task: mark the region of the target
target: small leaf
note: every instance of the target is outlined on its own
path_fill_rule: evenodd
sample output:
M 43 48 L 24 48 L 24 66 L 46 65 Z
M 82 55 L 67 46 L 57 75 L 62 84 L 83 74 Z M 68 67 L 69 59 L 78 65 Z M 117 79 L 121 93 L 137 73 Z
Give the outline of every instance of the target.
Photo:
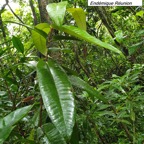
M 66 144 L 66 142 L 63 137 L 52 123 L 49 123 L 44 125 L 43 124 L 42 129 L 43 131 L 46 136 L 49 143 L 50 144 Z
M 55 126 L 63 136 L 63 137 L 68 138 L 70 137 L 74 125 L 75 107 L 73 94 L 71 90 L 71 85 L 67 77 L 67 76 L 61 67 L 56 63 L 50 60 L 49 60 L 48 64 L 40 60 L 37 66 L 37 72 L 39 85 L 44 105 L 52 121 Z
M 124 37 L 123 38 L 123 34 L 122 30 L 119 30 L 115 32 L 115 39 L 119 42 L 121 43 Z
M 136 53 L 139 48 L 143 43 L 143 41 L 140 42 L 135 44 L 133 44 L 133 45 L 129 47 L 128 52 L 129 50 L 129 55 L 131 55 L 135 53 L 135 51 Z
M 35 133 L 35 129 L 32 129 L 29 134 L 28 139 L 29 140 L 34 141 Z
M 121 119 L 119 119 L 114 120 L 118 123 L 124 123 L 130 125 L 132 124 L 127 120 Z
M 18 37 L 13 36 L 12 39 L 13 45 L 19 52 L 24 53 L 24 47 L 22 43 Z
M 63 24 L 63 21 L 65 14 L 67 2 L 65 0 L 64 2 L 54 3 L 52 3 L 48 5 L 47 6 L 46 8 L 48 13 L 50 17 L 54 23 L 55 25 L 60 26 Z
M 44 55 L 48 54 L 47 53 L 46 40 L 46 36 L 49 32 L 50 30 L 50 26 L 46 23 L 41 23 L 35 26 L 35 30 L 32 30 L 32 38 L 36 48 Z
M 102 117 L 106 115 L 110 116 L 114 116 L 114 113 L 111 111 L 97 111 L 99 112 L 94 112 L 94 114 L 93 115 L 97 117 Z
M 0 91 L 0 96 L 2 96 L 6 95 L 7 92 L 5 91 Z
M 132 121 L 135 121 L 135 113 L 132 109 L 130 112 L 130 117 Z
M 138 12 L 137 11 L 136 15 L 141 17 L 142 19 L 144 15 L 144 11 L 142 10 Z
M 22 76 L 22 71 L 20 71 L 17 67 L 16 72 L 16 76 L 19 77 L 20 81 Z
M 114 52 L 119 54 L 124 57 L 124 56 L 121 51 L 116 48 L 113 46 L 107 43 L 103 42 L 100 40 L 92 36 L 85 31 L 79 28 L 72 26 L 64 25 L 60 27 L 59 27 L 55 25 L 53 25 L 53 29 L 54 28 L 63 32 L 70 34 L 72 36 L 74 36 L 78 38 L 86 41 L 92 43 L 90 44 L 98 45 Z
M 70 8 L 66 10 L 71 13 L 75 20 L 78 27 L 84 30 L 86 30 L 86 16 L 84 10 L 81 8 Z
M 10 83 L 13 84 L 18 85 L 18 81 L 17 83 L 16 79 L 6 76 L 4 76 L 4 79 Z

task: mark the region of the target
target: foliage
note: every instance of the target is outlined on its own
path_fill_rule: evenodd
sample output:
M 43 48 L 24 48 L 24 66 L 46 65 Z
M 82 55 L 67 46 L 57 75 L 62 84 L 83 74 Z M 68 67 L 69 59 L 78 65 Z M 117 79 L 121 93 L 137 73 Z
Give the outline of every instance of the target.
M 133 143 L 135 144 L 144 142 L 144 130 L 143 126 L 144 104 L 144 80 L 143 76 L 144 72 L 143 55 L 144 55 L 143 46 L 143 11 L 141 7 L 96 7 L 88 7 L 86 2 L 79 0 L 58 2 L 54 0 L 46 6 L 41 3 L 30 0 L 29 3 L 19 0 L 15 1 L 22 7 L 14 10 L 10 3 L 4 4 L 0 9 L 0 28 L 1 32 L 0 35 L 2 38 L 0 42 L 0 136 L 0 143 L 23 143 L 40 144 L 44 143 L 51 144 L 84 144 L 107 143 L 116 144 Z

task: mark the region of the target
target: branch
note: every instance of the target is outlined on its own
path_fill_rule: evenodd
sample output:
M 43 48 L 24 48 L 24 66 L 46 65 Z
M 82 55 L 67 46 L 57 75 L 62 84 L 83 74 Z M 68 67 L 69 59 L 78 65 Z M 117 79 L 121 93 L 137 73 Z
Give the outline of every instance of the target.
M 109 32 L 113 39 L 114 38 L 115 38 L 115 34 L 114 34 L 116 30 L 117 29 L 115 29 L 110 17 L 109 16 L 105 8 L 99 7 L 95 8 L 97 7 L 94 7 L 95 10 L 99 16 L 99 18 L 100 18 L 102 22 L 105 26 Z M 128 56 L 129 55 L 128 50 L 125 46 L 120 43 L 115 39 L 114 39 L 115 42 L 117 46 L 121 47 L 125 55 Z
M 0 13 L 0 27 L 2 31 L 3 38 L 5 39 L 6 37 L 6 35 L 3 23 L 2 18 Z
M 9 8 L 15 17 L 23 24 L 25 24 L 20 18 L 12 9 L 9 4 L 7 4 Z M 27 27 L 26 27 L 29 32 L 31 33 L 30 29 Z
M 6 4 L 3 5 L 0 11 L 0 28 L 1 28 L 4 39 L 6 38 L 6 35 L 3 23 L 2 18 L 2 16 L 1 15 L 5 8 L 8 3 L 8 0 L 6 0 Z

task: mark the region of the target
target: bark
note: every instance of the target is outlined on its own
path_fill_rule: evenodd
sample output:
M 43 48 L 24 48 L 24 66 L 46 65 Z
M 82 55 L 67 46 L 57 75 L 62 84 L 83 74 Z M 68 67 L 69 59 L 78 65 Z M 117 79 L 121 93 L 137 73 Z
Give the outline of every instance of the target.
M 46 0 L 38 0 L 39 11 L 40 15 L 40 19 L 42 23 L 44 22 L 51 23 L 50 19 L 47 12 L 46 7 L 48 5 L 48 1 Z
M 6 35 L 3 23 L 2 18 L 0 13 L 0 29 L 2 30 L 2 34 L 4 39 L 6 38 Z
M 33 0 L 29 0 L 29 2 L 32 12 L 34 19 L 34 25 L 37 25 L 38 23 L 37 15 L 33 4 Z
M 2 34 L 4 39 L 6 38 L 6 35 L 3 23 L 2 18 L 2 16 L 1 15 L 5 8 L 8 3 L 8 1 L 5 2 L 7 3 L 3 5 L 0 11 L 0 29 L 2 30 Z

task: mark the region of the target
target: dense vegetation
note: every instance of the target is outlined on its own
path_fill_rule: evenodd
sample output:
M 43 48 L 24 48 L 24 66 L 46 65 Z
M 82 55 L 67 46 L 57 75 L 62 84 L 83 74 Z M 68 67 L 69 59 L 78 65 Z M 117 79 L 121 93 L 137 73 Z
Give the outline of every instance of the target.
M 23 0 L 13 0 L 12 4 L 7 0 L 0 8 L 0 99 L 0 144 L 73 144 L 140 144 L 144 143 L 144 57 L 144 29 L 144 14 L 143 7 L 88 7 L 86 0 L 69 0 L 65 1 L 53 0 L 49 1 L 45 0 L 38 0 L 38 2 L 31 0 L 27 1 Z M 13 9 L 14 4 L 18 4 L 17 8 Z

